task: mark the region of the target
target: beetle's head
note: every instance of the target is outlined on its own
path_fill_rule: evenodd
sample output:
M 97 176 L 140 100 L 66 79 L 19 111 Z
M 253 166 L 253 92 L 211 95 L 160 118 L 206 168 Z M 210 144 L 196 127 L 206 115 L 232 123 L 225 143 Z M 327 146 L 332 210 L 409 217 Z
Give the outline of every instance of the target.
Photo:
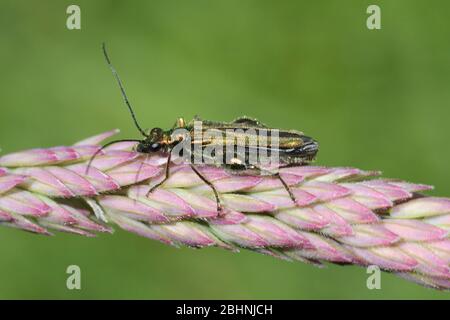
M 162 147 L 164 144 L 164 133 L 162 129 L 160 128 L 153 128 L 150 132 L 148 136 L 138 144 L 136 151 L 142 153 L 151 153 L 160 151 Z

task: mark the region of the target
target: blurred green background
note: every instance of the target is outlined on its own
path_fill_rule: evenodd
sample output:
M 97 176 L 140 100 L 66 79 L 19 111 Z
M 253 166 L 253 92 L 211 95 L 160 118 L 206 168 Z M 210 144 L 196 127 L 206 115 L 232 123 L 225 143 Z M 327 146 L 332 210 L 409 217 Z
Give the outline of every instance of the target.
M 435 185 L 434 195 L 449 196 L 450 72 L 450 3 L 444 0 L 348 1 L 203 0 L 181 1 L 35 1 L 2 0 L 0 6 L 0 144 L 3 153 L 29 148 L 68 144 L 111 128 L 121 128 L 121 138 L 139 137 L 122 102 L 119 91 L 101 53 L 101 42 L 106 40 L 112 59 L 122 78 L 141 122 L 147 127 L 170 127 L 179 115 L 190 119 L 196 114 L 211 120 L 230 120 L 241 115 L 253 116 L 274 127 L 302 130 L 321 142 L 318 164 L 383 170 L 386 176 Z M 353 298 L 385 299 L 394 298 L 449 298 L 450 294 L 423 288 L 383 272 L 381 290 L 366 289 L 367 274 L 363 268 L 330 266 L 323 270 L 307 265 L 282 261 L 246 251 L 236 254 L 219 249 L 175 249 L 122 231 L 92 239 L 62 234 L 49 238 L 2 227 L 0 231 L 0 298 L 180 298 L 184 299 L 251 298 L 277 299 L 330 298 L 346 299 Z M 66 267 L 71 264 L 80 265 L 82 272 L 82 291 L 66 290 Z M 382 29 L 374 31 L 366 29 L 366 9 L 369 4 L 381 5 Z M 81 30 L 66 30 L 66 7 L 77 3 L 81 8 Z

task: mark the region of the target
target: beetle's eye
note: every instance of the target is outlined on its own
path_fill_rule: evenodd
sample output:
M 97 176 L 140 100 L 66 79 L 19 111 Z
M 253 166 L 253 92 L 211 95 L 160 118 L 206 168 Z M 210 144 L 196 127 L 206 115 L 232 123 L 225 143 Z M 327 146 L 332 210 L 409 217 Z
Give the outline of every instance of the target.
M 150 150 L 153 152 L 159 151 L 161 147 L 161 144 L 159 143 L 153 143 L 152 145 L 151 143 Z

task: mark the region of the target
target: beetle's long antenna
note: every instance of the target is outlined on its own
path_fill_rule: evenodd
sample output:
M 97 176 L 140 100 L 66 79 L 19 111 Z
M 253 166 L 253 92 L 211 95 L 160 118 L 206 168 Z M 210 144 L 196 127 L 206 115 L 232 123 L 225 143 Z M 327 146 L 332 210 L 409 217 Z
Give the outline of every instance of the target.
M 114 144 L 122 142 L 139 142 L 142 140 L 134 139 L 123 139 L 119 140 L 115 140 L 105 144 L 93 154 L 88 163 L 85 174 L 87 175 L 89 172 L 89 170 L 93 161 L 95 158 L 97 156 L 106 148 Z
M 121 93 L 125 103 L 127 106 L 130 112 L 133 119 L 135 125 L 142 135 L 146 137 L 148 136 L 145 132 L 140 126 L 137 120 L 133 109 L 128 99 L 121 80 L 117 72 L 112 64 L 110 60 L 107 52 L 105 43 L 102 44 L 103 53 L 108 65 L 117 81 L 118 84 L 121 91 Z

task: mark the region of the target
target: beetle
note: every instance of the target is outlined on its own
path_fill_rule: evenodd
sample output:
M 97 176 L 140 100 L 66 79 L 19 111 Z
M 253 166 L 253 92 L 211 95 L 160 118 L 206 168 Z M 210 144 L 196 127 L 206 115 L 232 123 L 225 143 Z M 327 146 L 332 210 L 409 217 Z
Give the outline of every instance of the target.
M 167 156 L 164 179 L 150 188 L 147 196 L 166 181 L 170 176 L 170 165 L 173 151 L 177 149 L 200 179 L 206 183 L 213 191 L 216 200 L 218 216 L 222 210 L 222 206 L 219 195 L 214 185 L 198 170 L 197 165 L 206 163 L 224 168 L 233 174 L 271 175 L 278 178 L 295 204 L 296 200 L 291 190 L 279 173 L 264 168 L 258 165 L 262 153 L 276 155 L 276 168 L 301 165 L 311 162 L 315 157 L 318 151 L 319 145 L 317 141 L 299 131 L 272 129 L 255 119 L 247 117 L 241 117 L 231 122 L 220 122 L 205 120 L 195 117 L 189 124 L 182 118 L 178 118 L 171 129 L 165 130 L 158 127 L 152 129 L 147 133 L 140 126 L 126 94 L 121 80 L 111 62 L 107 53 L 105 44 L 103 44 L 103 52 L 107 63 L 117 81 L 125 103 L 128 108 L 136 127 L 143 136 L 143 139 L 132 139 L 116 140 L 106 144 L 94 154 L 89 163 L 88 168 L 96 155 L 103 149 L 115 143 L 127 141 L 137 142 L 136 152 L 144 154 L 162 153 Z M 250 161 L 253 155 L 257 161 Z M 200 163 L 196 163 L 195 159 L 200 159 Z

